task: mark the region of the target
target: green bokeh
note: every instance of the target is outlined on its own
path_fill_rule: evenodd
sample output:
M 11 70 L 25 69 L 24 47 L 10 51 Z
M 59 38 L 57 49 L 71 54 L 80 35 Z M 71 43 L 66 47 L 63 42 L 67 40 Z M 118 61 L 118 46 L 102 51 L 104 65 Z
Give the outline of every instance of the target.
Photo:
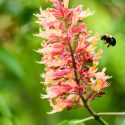
M 36 18 L 32 13 L 38 13 L 40 5 L 44 9 L 51 6 L 51 4 L 47 3 L 43 0 L 0 0 L 0 125 L 55 125 L 63 120 L 81 119 L 90 115 L 85 109 L 74 109 L 69 111 L 65 111 L 51 115 L 48 115 L 46 112 L 50 111 L 51 109 L 47 100 L 40 99 L 40 93 L 44 93 L 44 89 L 40 82 L 44 80 L 40 76 L 41 73 L 44 72 L 44 67 L 35 62 L 41 59 L 40 55 L 34 51 L 40 48 L 41 39 L 32 35 L 38 33 L 38 26 L 39 25 L 35 24 Z M 105 66 L 107 69 L 107 74 L 114 77 L 110 80 L 111 83 L 109 87 L 105 89 L 108 93 L 101 98 L 99 98 L 91 103 L 92 107 L 98 112 L 115 111 L 125 111 L 125 0 L 70 0 L 70 7 L 75 7 L 80 4 L 84 5 L 83 8 L 89 8 L 95 11 L 95 14 L 84 21 L 88 24 L 88 29 L 93 31 L 93 35 L 97 32 L 104 34 L 108 33 L 114 36 L 117 40 L 117 46 L 113 47 L 106 48 L 102 41 L 100 41 L 99 45 L 104 51 L 103 56 L 100 63 L 100 69 Z M 112 125 L 121 125 L 125 118 L 125 117 L 104 116 L 104 118 Z M 93 120 L 86 123 L 88 125 L 100 125 L 95 121 Z

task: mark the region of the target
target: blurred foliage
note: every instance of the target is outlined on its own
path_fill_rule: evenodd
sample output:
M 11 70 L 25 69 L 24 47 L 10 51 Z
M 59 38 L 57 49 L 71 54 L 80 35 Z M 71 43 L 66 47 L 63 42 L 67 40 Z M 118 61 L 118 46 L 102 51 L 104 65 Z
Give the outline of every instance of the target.
M 58 125 L 70 125 L 67 120 L 76 119 L 83 119 L 90 114 L 84 109 L 74 109 L 69 111 L 65 111 L 51 115 L 49 115 L 45 112 L 51 111 L 48 101 L 40 99 L 40 93 L 44 93 L 43 86 L 39 83 L 44 79 L 40 78 L 40 73 L 44 72 L 44 66 L 39 65 L 34 61 L 38 61 L 42 58 L 40 55 L 34 52 L 34 50 L 37 50 L 40 46 L 41 39 L 33 36 L 32 34 L 36 34 L 38 31 L 38 26 L 35 22 L 37 18 L 33 16 L 33 13 L 38 13 L 40 5 L 44 9 L 53 6 L 49 3 L 47 3 L 43 0 L 0 0 L 0 125 L 55 125 L 61 121 L 66 120 Z M 109 111 L 125 111 L 125 52 L 125 0 L 70 0 L 70 7 L 75 7 L 80 4 L 85 5 L 82 7 L 87 8 L 88 6 L 91 10 L 95 10 L 95 14 L 84 21 L 88 24 L 88 29 L 93 31 L 94 35 L 97 31 L 101 34 L 105 34 L 107 33 L 113 35 L 117 40 L 117 45 L 114 47 L 109 47 L 108 50 L 102 41 L 100 41 L 99 46 L 104 49 L 104 53 L 100 63 L 100 68 L 105 66 L 107 69 L 107 74 L 113 76 L 110 80 L 111 84 L 106 90 L 107 94 L 91 103 L 93 108 L 98 112 Z M 105 118 L 110 124 L 115 125 L 121 125 L 125 118 L 125 117 L 111 117 L 106 116 Z M 87 125 L 99 125 L 96 121 L 92 120 L 87 122 Z
M 61 122 L 57 125 L 86 125 L 83 123 L 78 123 L 76 124 L 72 122 L 74 121 L 65 120 Z

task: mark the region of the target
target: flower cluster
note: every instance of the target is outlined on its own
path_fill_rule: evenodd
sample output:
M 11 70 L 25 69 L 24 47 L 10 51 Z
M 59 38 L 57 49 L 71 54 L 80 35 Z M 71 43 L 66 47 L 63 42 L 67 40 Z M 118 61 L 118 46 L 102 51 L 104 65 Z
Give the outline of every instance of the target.
M 54 3 L 54 8 L 48 8 L 45 10 L 40 9 L 40 14 L 36 14 L 38 21 L 36 22 L 40 24 L 40 31 L 37 36 L 41 37 L 44 39 L 42 43 L 42 48 L 37 51 L 43 54 L 43 57 L 40 63 L 45 64 L 45 69 L 46 73 L 41 75 L 45 80 L 44 85 L 46 86 L 46 90 L 47 94 L 41 96 L 44 98 L 48 98 L 53 109 L 50 113 L 53 113 L 61 111 L 64 109 L 69 109 L 84 106 L 82 102 L 82 97 L 84 97 L 87 101 L 95 99 L 95 97 L 100 96 L 105 93 L 101 90 L 109 85 L 106 80 L 110 77 L 105 75 L 105 67 L 101 72 L 97 72 L 98 68 L 99 61 L 102 54 L 102 50 L 100 48 L 97 52 L 96 48 L 96 44 L 100 39 L 99 35 L 91 36 L 91 32 L 87 30 L 87 24 L 83 23 L 84 19 L 93 14 L 89 9 L 85 10 L 82 10 L 82 5 L 75 8 L 69 8 L 64 6 L 64 3 L 59 0 L 50 0 Z

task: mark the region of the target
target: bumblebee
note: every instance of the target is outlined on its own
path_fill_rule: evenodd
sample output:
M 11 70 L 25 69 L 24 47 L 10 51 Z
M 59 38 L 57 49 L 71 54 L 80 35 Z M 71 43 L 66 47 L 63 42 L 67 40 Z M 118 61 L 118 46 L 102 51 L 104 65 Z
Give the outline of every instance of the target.
M 104 40 L 106 45 L 107 44 L 109 45 L 107 47 L 111 46 L 115 46 L 116 44 L 116 39 L 110 35 L 108 34 L 101 36 L 101 40 Z

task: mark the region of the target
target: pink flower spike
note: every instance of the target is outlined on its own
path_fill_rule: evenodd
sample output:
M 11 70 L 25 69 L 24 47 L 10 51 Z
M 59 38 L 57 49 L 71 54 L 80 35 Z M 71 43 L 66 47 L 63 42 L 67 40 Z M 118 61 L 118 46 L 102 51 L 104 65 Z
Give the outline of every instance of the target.
M 41 48 L 37 51 L 42 55 L 42 59 L 38 62 L 45 65 L 45 72 L 41 76 L 44 80 L 43 84 L 46 88 L 46 94 L 41 96 L 42 98 L 46 98 L 49 100 L 52 111 L 48 114 L 59 112 L 65 109 L 67 110 L 84 106 L 83 100 L 84 98 L 87 104 L 89 100 L 90 101 L 96 99 L 97 95 L 103 95 L 103 89 L 109 86 L 107 81 L 110 77 L 105 74 L 106 68 L 105 68 L 100 72 L 98 72 L 98 65 L 103 52 L 103 49 L 98 49 L 96 45 L 100 39 L 100 37 L 98 33 L 92 37 L 91 31 L 88 31 L 87 26 L 84 22 L 85 18 L 93 14 L 89 9 L 85 10 L 82 9 L 82 5 L 75 8 L 68 8 L 68 4 L 69 0 L 64 0 L 63 2 L 60 0 L 47 0 L 52 2 L 55 8 L 48 8 L 45 10 L 40 9 L 40 14 L 34 15 L 38 18 L 37 22 L 40 26 L 39 34 L 35 35 L 45 40 L 41 44 Z

